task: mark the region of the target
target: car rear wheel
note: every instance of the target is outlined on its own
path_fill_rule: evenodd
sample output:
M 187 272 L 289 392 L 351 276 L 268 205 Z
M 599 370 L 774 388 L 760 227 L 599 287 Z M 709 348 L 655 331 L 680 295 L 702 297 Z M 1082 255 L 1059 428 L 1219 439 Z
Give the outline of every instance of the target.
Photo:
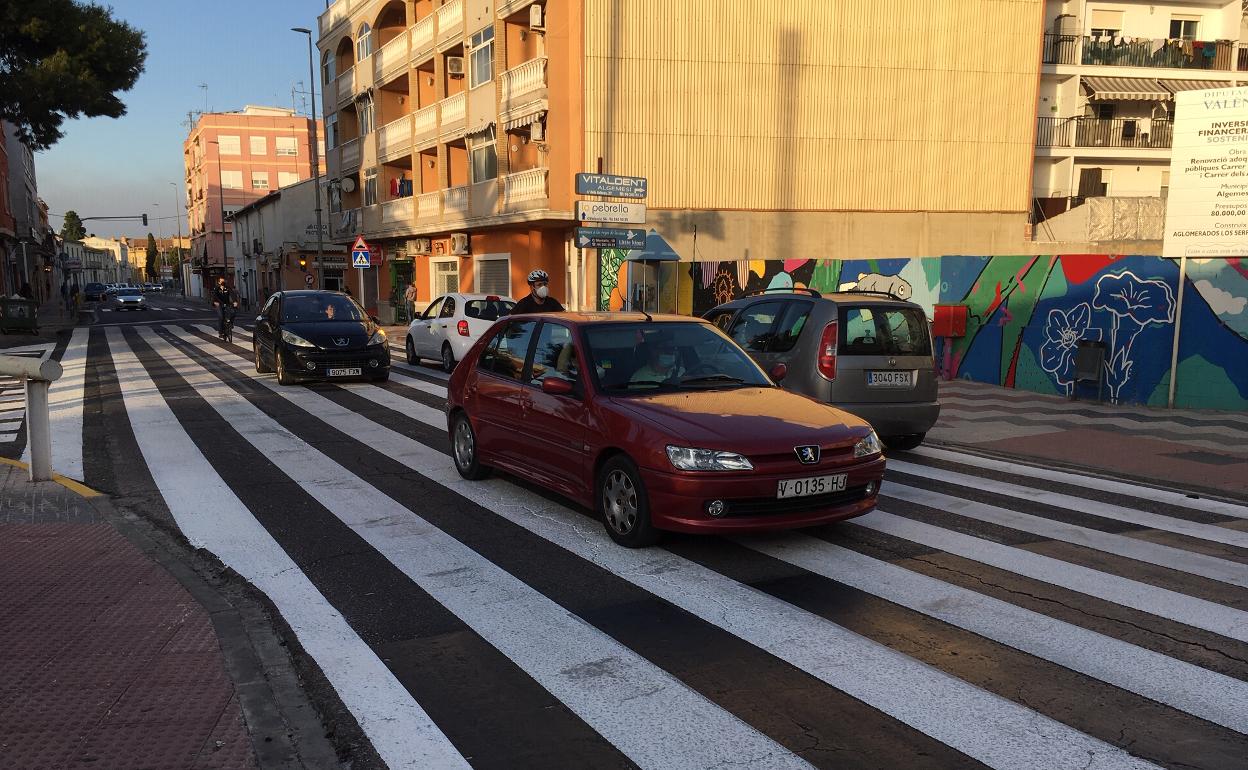
M 275 351 L 274 355 L 275 361 L 275 365 L 277 376 L 277 380 L 280 385 L 290 385 L 295 383 L 295 379 L 288 373 L 284 365 L 280 351 Z
M 409 365 L 416 365 L 419 360 L 415 352 L 413 341 L 410 335 L 407 335 L 405 342 L 405 346 L 406 360 Z
M 478 480 L 486 478 L 490 473 L 489 467 L 481 464 L 478 457 L 475 433 L 466 414 L 461 413 L 456 416 L 451 429 L 452 449 L 453 458 L 456 469 L 463 478 L 470 480 Z
M 449 373 L 453 372 L 456 363 L 454 355 L 449 343 L 444 343 L 441 352 L 442 371 Z
M 254 361 L 256 372 L 261 374 L 270 373 L 272 369 L 264 365 L 261 352 L 258 343 L 253 341 L 253 349 Z
M 608 534 L 616 543 L 629 548 L 647 547 L 658 541 L 660 534 L 651 524 L 648 497 L 637 466 L 627 457 L 620 455 L 609 460 L 602 469 L 598 478 L 596 495 L 600 514 Z
M 917 448 L 923 441 L 925 437 L 925 433 L 883 437 L 883 441 L 888 448 L 899 451 L 911 450 Z

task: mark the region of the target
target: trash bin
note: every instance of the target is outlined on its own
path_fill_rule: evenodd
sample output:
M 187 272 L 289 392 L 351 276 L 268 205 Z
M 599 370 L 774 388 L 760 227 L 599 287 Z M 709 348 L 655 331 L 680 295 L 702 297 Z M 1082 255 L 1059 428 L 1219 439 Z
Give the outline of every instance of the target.
M 38 334 L 38 303 L 32 300 L 5 298 L 0 298 L 0 332 L 7 333 L 11 331 L 27 331 L 33 334 Z

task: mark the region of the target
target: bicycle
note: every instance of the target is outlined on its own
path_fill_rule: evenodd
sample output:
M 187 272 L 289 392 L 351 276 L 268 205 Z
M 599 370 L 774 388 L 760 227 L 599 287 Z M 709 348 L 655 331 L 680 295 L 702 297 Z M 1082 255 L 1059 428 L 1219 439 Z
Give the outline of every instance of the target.
M 232 343 L 232 332 L 234 323 L 234 319 L 237 311 L 235 307 L 225 307 L 222 312 L 221 328 L 219 331 L 219 336 L 221 340 L 227 343 Z

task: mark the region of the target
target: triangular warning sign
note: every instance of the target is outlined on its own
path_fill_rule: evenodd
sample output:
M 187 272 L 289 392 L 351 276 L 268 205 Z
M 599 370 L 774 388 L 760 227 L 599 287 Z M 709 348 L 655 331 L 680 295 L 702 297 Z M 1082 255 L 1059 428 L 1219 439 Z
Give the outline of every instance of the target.
M 364 239 L 362 235 L 358 235 L 351 249 L 352 252 L 359 251 L 370 251 L 371 248 Z

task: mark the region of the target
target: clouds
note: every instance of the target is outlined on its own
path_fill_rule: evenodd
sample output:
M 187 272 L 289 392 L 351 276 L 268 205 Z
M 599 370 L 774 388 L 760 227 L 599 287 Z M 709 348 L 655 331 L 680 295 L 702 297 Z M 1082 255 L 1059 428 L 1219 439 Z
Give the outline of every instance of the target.
M 1214 313 L 1218 315 L 1237 315 L 1243 313 L 1248 303 L 1248 297 L 1236 297 L 1229 292 L 1215 286 L 1207 278 L 1194 282 L 1195 287 L 1210 306 Z

